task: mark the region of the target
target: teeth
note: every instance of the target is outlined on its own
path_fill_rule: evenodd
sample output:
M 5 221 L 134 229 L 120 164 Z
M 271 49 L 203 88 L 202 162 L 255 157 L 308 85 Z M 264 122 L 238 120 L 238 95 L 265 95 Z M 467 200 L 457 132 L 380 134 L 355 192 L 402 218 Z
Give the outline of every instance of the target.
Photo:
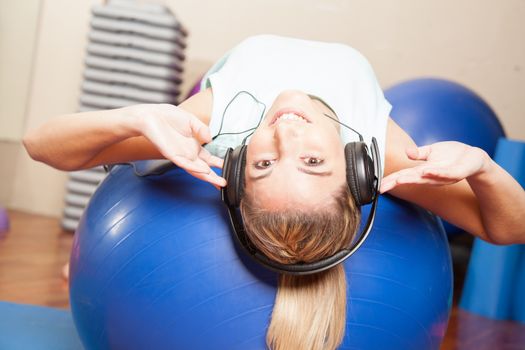
M 277 120 L 292 120 L 308 122 L 304 118 L 293 113 L 285 113 L 281 115 Z

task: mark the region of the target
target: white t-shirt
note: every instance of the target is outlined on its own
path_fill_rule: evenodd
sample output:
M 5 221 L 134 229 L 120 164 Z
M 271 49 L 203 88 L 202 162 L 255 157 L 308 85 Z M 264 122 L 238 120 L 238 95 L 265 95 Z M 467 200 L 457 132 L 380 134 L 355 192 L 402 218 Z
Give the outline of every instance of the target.
M 319 97 L 335 111 L 340 121 L 352 127 L 362 134 L 366 143 L 370 145 L 372 136 L 376 137 L 380 151 L 382 167 L 384 169 L 386 129 L 391 106 L 385 98 L 369 62 L 357 51 L 347 45 L 312 41 L 268 35 L 262 35 L 247 38 L 229 52 L 210 69 L 203 80 L 201 89 L 211 87 L 213 92 L 213 108 L 210 123 L 211 136 L 222 134 L 206 147 L 213 153 L 222 157 L 228 147 L 236 148 L 261 120 L 264 112 L 268 110 L 277 96 L 284 90 L 298 90 Z M 359 140 L 359 136 L 341 125 L 340 132 L 343 143 Z M 231 134 L 246 131 L 239 135 Z

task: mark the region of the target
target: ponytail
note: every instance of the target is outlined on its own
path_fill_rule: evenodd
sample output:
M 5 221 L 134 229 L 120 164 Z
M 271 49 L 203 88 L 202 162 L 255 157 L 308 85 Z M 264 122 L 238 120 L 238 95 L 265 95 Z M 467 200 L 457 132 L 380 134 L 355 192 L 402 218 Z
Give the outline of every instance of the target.
M 342 341 L 345 329 L 346 305 L 346 281 L 344 269 L 341 264 L 331 269 L 317 274 L 302 276 L 281 275 L 279 281 L 279 287 L 266 339 L 268 347 L 273 350 L 329 350 L 336 349 Z

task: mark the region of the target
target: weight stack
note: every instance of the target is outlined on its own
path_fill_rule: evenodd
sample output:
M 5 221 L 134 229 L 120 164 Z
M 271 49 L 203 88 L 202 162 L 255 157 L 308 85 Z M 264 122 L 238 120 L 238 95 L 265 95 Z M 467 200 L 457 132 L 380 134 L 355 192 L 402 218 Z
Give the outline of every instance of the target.
M 144 4 L 120 0 L 116 0 L 104 5 L 96 5 L 92 7 L 92 20 L 86 52 L 84 72 L 79 107 L 79 112 L 118 108 L 139 103 L 164 103 L 177 104 L 181 84 L 187 32 L 171 11 L 167 7 L 157 4 Z M 105 178 L 105 172 L 101 166 L 93 169 L 71 172 L 66 186 L 65 207 L 61 226 L 67 230 L 75 230 L 85 207 L 98 185 Z

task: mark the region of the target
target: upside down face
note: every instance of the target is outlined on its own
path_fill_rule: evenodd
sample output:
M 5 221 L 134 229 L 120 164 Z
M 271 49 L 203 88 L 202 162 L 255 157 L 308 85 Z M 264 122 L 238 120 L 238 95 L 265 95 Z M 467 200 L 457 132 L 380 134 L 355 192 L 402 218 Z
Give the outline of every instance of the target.
M 293 90 L 288 90 L 279 94 L 251 139 L 247 150 L 246 169 L 246 193 L 254 198 L 256 205 L 268 210 L 299 209 L 319 209 L 331 203 L 331 197 L 346 181 L 346 170 L 344 154 L 344 146 L 339 135 L 338 124 L 325 116 L 336 118 L 333 111 L 321 101 L 302 92 Z

